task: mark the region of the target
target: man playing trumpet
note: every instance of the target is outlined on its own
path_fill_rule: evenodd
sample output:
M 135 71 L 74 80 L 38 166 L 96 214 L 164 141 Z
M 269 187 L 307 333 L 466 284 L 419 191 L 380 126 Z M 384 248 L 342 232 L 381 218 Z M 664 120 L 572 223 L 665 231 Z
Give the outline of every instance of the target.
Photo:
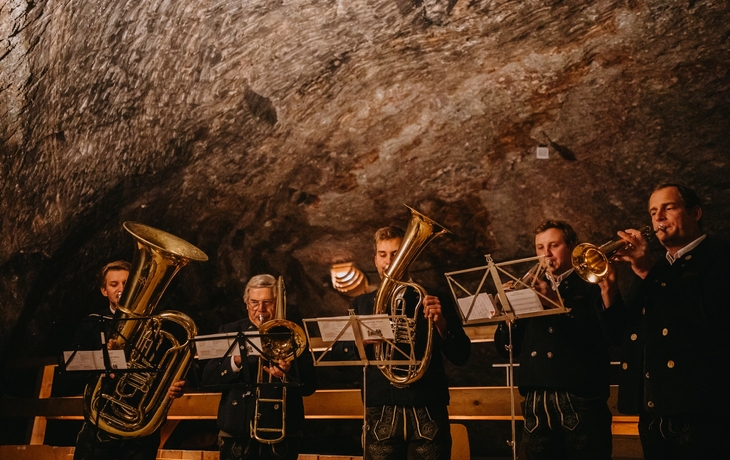
M 610 460 L 612 443 L 611 424 L 612 416 L 607 404 L 609 393 L 609 359 L 608 348 L 611 338 L 604 334 L 606 323 L 620 323 L 624 309 L 616 287 L 613 272 L 600 286 L 583 281 L 572 268 L 571 253 L 577 242 L 577 235 L 571 226 L 565 222 L 548 220 L 534 229 L 536 255 L 543 257 L 547 279 L 528 280 L 527 284 L 533 283 L 534 289 L 547 298 L 556 299 L 559 293 L 569 313 L 534 317 L 516 321 L 512 328 L 512 341 L 513 351 L 519 362 L 516 378 L 523 401 L 524 427 L 521 446 L 528 459 L 565 459 Z M 495 334 L 495 343 L 500 354 L 506 358 L 509 354 L 509 330 L 506 323 L 501 323 Z
M 730 386 L 730 375 L 725 365 L 730 354 L 730 343 L 727 339 L 727 326 L 730 322 L 730 297 L 722 286 L 728 282 L 730 249 L 727 244 L 706 236 L 702 229 L 703 210 L 698 195 L 687 187 L 677 184 L 663 184 L 655 188 L 649 199 L 649 211 L 657 238 L 666 250 L 664 257 L 654 259 L 644 236 L 637 230 L 631 229 L 618 233 L 629 245 L 617 254 L 620 260 L 629 261 L 633 270 L 641 279 L 636 304 L 632 306 L 629 325 L 625 334 L 619 397 L 619 410 L 624 413 L 639 414 L 639 431 L 645 459 L 683 459 L 728 458 L 728 448 L 724 438 L 730 427 L 728 416 L 730 404 L 724 394 Z

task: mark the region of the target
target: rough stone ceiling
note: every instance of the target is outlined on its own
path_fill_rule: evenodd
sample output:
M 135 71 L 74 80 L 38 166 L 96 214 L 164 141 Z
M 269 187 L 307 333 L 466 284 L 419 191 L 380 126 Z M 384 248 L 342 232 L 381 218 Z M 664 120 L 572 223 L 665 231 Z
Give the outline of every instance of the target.
M 443 283 L 443 271 L 479 265 L 487 252 L 499 260 L 530 255 L 530 229 L 543 218 L 561 218 L 574 223 L 584 241 L 602 242 L 620 229 L 646 224 L 645 202 L 654 184 L 675 180 L 693 186 L 705 199 L 708 230 L 717 234 L 730 229 L 729 144 L 730 122 L 730 12 L 726 1 L 440 0 L 197 0 L 85 0 L 39 1 L 0 0 L 0 274 L 0 352 L 53 353 L 67 340 L 68 330 L 99 298 L 91 277 L 110 258 L 131 258 L 131 237 L 121 230 L 121 223 L 131 219 L 169 231 L 201 247 L 212 260 L 184 269 L 168 291 L 166 302 L 193 315 L 205 333 L 235 314 L 235 300 L 248 276 L 265 270 L 286 276 L 290 301 L 306 316 L 342 313 L 348 302 L 328 286 L 330 263 L 353 260 L 373 277 L 371 234 L 380 225 L 408 222 L 408 203 L 452 229 L 453 235 L 434 242 L 414 266 L 429 284 Z M 549 148 L 549 160 L 536 159 L 537 146 Z

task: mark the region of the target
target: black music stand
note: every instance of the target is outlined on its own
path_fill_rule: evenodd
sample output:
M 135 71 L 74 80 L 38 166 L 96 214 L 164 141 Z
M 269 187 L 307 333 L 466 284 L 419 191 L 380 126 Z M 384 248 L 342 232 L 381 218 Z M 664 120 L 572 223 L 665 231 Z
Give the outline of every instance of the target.
M 82 343 L 77 343 L 73 350 L 64 350 L 59 360 L 59 372 L 87 372 L 93 374 L 117 374 L 155 372 L 159 371 L 158 367 L 134 368 L 128 367 L 128 356 L 133 352 L 141 352 L 136 346 L 128 347 L 132 343 L 129 337 L 122 337 L 123 343 L 120 349 L 109 349 L 109 340 L 116 338 L 107 336 L 114 335 L 119 338 L 118 326 L 126 322 L 135 321 L 151 321 L 155 319 L 150 316 L 143 316 L 132 318 L 116 318 L 111 316 L 97 315 L 91 315 L 83 320 L 88 323 L 93 323 L 84 337 L 80 337 Z
M 395 340 L 391 324 L 398 322 L 404 323 L 408 316 L 383 314 L 369 315 L 355 315 L 351 308 L 348 316 L 304 319 L 304 326 L 313 360 L 315 366 L 362 366 L 363 384 L 362 388 L 363 406 L 363 419 L 362 436 L 363 452 L 366 456 L 367 404 L 367 367 L 372 364 L 379 365 L 418 365 L 419 361 L 413 356 L 414 344 L 410 343 L 408 349 L 400 348 Z M 380 340 L 391 345 L 396 352 L 403 359 L 381 360 L 370 360 L 367 356 L 364 342 L 368 340 Z M 329 359 L 335 343 L 343 341 L 351 341 L 355 343 L 360 359 L 343 360 Z
M 512 449 L 513 459 L 517 460 L 516 431 L 516 416 L 514 392 L 514 364 L 512 334 L 514 322 L 518 319 L 567 313 L 571 310 L 565 307 L 558 291 L 555 291 L 558 297 L 557 301 L 549 298 L 539 292 L 525 279 L 509 271 L 522 268 L 521 274 L 529 271 L 536 263 L 540 263 L 541 257 L 532 257 L 499 263 L 495 263 L 490 255 L 485 255 L 488 265 L 463 270 L 445 273 L 450 288 L 464 325 L 474 325 L 494 323 L 503 321 L 507 324 L 509 341 L 507 347 L 509 353 L 508 382 L 510 391 L 511 421 L 512 440 L 510 444 Z M 465 286 L 474 286 L 476 283 L 476 288 L 470 289 Z M 546 302 L 551 308 L 543 307 Z
M 283 337 L 289 337 L 293 342 L 293 332 L 278 333 L 270 332 L 266 334 L 262 334 L 256 330 L 250 331 L 229 332 L 198 336 L 193 339 L 196 347 L 196 359 L 200 361 L 215 359 L 221 361 L 228 359 L 240 354 L 242 363 L 247 362 L 247 356 L 258 356 L 270 362 L 275 361 L 275 357 L 268 356 L 263 348 L 261 340 L 263 336 L 281 335 Z M 214 390 L 222 390 L 239 387 L 276 386 L 300 386 L 298 362 L 294 358 L 290 376 L 293 381 L 265 383 L 258 382 L 250 374 L 248 365 L 240 366 L 243 377 L 240 382 L 222 385 L 205 385 L 205 389 Z M 278 367 L 276 363 L 272 365 Z

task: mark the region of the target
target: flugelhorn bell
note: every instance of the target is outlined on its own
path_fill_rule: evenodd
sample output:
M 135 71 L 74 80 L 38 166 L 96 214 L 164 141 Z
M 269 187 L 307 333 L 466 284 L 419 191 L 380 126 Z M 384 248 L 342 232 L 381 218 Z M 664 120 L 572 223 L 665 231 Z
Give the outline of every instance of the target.
M 598 246 L 588 243 L 583 243 L 576 246 L 572 252 L 572 265 L 577 274 L 587 282 L 595 284 L 599 283 L 605 279 L 609 270 L 609 265 L 616 253 L 630 244 L 624 240 L 620 239 Z M 646 226 L 638 230 L 647 238 L 655 233 L 651 226 Z

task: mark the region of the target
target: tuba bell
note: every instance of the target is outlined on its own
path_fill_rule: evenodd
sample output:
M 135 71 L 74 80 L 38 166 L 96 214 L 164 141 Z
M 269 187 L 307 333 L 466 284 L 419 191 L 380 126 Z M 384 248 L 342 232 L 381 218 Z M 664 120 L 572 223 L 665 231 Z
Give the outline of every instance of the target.
M 604 280 L 608 274 L 609 264 L 618 251 L 630 245 L 627 241 L 621 240 L 611 241 L 600 246 L 598 246 L 588 243 L 581 243 L 574 248 L 571 255 L 573 268 L 581 278 L 590 283 L 597 284 Z M 651 226 L 645 226 L 639 230 L 644 237 L 648 239 L 655 233 Z M 665 226 L 659 225 L 658 231 L 663 231 Z
M 423 376 L 430 362 L 433 336 L 433 318 L 428 319 L 427 340 L 422 358 L 418 361 L 415 356 L 416 332 L 416 322 L 421 310 L 423 300 L 427 294 L 423 287 L 415 283 L 401 280 L 410 265 L 433 238 L 449 231 L 439 224 L 415 210 L 407 206 L 412 214 L 402 242 L 389 267 L 385 270 L 383 279 L 375 300 L 374 314 L 388 314 L 392 316 L 392 326 L 395 338 L 393 343 L 384 342 L 375 344 L 375 360 L 386 362 L 377 366 L 385 377 L 396 387 L 405 387 L 418 380 Z M 405 292 L 409 287 L 415 290 L 418 295 L 418 300 L 412 317 L 407 317 L 406 312 Z M 392 362 L 403 355 L 402 350 L 397 347 L 399 343 L 408 349 L 410 364 L 392 364 Z
M 306 336 L 302 328 L 294 322 L 286 320 L 286 296 L 283 278 L 279 276 L 276 286 L 276 305 L 275 318 L 262 324 L 259 328 L 262 354 L 259 358 L 257 376 L 255 414 L 250 425 L 251 436 L 261 443 L 272 444 L 282 441 L 286 434 L 286 403 L 287 387 L 286 374 L 280 381 L 274 381 L 274 377 L 264 371 L 263 366 L 269 362 L 269 367 L 281 360 L 289 362 L 300 356 L 306 347 Z
M 166 395 L 172 383 L 183 378 L 191 362 L 193 348 L 191 339 L 197 334 L 197 327 L 190 317 L 180 312 L 168 311 L 150 317 L 168 284 L 178 271 L 190 261 L 207 261 L 207 255 L 195 246 L 169 233 L 134 222 L 125 222 L 122 227 L 134 237 L 136 250 L 127 282 L 114 317 L 114 326 L 111 336 L 115 348 L 124 349 L 128 368 L 117 379 L 99 378 L 95 385 L 87 385 L 84 396 L 85 419 L 103 431 L 119 437 L 128 438 L 145 436 L 152 433 L 163 423 L 171 401 Z

